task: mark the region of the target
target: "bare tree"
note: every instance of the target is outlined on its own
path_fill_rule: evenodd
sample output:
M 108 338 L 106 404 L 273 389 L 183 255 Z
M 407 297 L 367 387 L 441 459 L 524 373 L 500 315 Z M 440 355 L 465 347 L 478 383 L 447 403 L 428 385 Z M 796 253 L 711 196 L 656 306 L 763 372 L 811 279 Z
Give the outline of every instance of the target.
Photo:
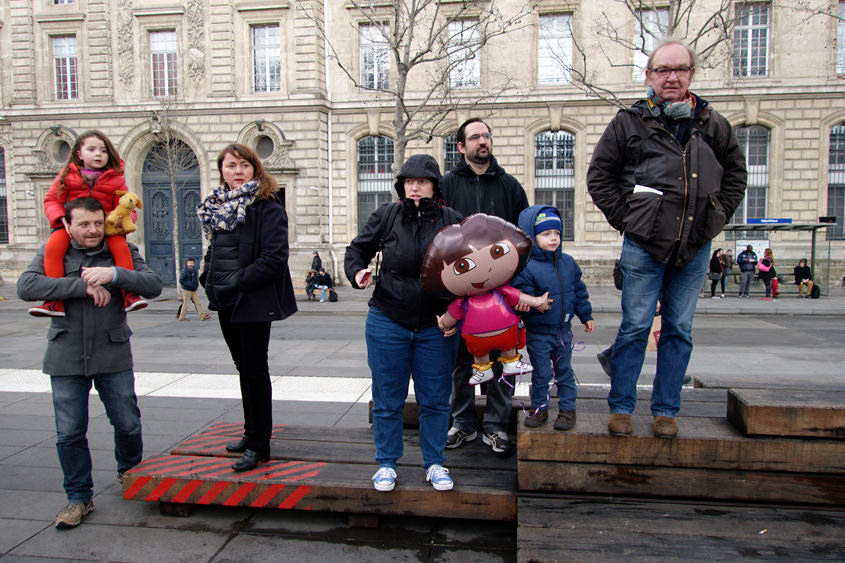
M 179 227 L 179 201 L 180 191 L 185 185 L 190 177 L 185 173 L 198 167 L 196 156 L 189 146 L 180 139 L 174 129 L 172 120 L 174 116 L 173 103 L 169 98 L 159 98 L 160 109 L 152 112 L 150 120 L 152 133 L 156 140 L 156 144 L 152 147 L 147 163 L 150 169 L 165 175 L 168 179 L 171 197 L 172 235 L 175 259 L 174 264 L 175 278 L 178 282 L 183 257 L 181 255 L 181 249 Z
M 356 74 L 354 61 L 349 54 L 340 54 L 328 34 L 324 22 L 307 0 L 297 0 L 298 6 L 317 27 L 326 42 L 329 55 L 355 87 L 389 95 L 395 103 L 393 114 L 394 138 L 394 172 L 404 163 L 406 146 L 413 139 L 430 140 L 451 111 L 460 108 L 469 109 L 481 103 L 493 100 L 512 87 L 509 76 L 500 76 L 500 83 L 488 90 L 483 98 L 468 99 L 460 95 L 460 88 L 467 77 L 463 71 L 477 64 L 479 53 L 493 38 L 534 24 L 529 17 L 540 0 L 527 0 L 513 13 L 503 13 L 497 8 L 495 0 L 465 0 L 461 2 L 444 2 L 440 0 L 394 0 L 390 2 L 371 0 L 348 0 L 356 22 L 363 21 L 370 25 L 355 26 L 354 33 L 366 41 L 376 40 L 382 48 L 381 55 L 385 60 L 376 60 L 374 64 L 390 62 L 390 80 L 374 75 L 372 80 L 362 80 L 361 74 Z M 409 91 L 409 84 L 423 84 L 422 90 Z
M 613 85 L 602 79 L 607 67 L 628 69 L 632 75 L 641 70 L 653 47 L 664 37 L 672 37 L 686 41 L 699 56 L 698 68 L 712 68 L 730 64 L 734 29 L 737 19 L 733 0 L 672 0 L 668 2 L 651 0 L 614 0 L 613 7 L 602 10 L 588 33 L 590 38 L 598 36 L 599 41 L 582 42 L 572 34 L 572 57 L 557 57 L 563 71 L 571 77 L 571 83 L 590 96 L 599 98 L 620 107 L 627 106 L 614 92 Z M 634 34 L 618 24 L 620 12 L 634 21 Z

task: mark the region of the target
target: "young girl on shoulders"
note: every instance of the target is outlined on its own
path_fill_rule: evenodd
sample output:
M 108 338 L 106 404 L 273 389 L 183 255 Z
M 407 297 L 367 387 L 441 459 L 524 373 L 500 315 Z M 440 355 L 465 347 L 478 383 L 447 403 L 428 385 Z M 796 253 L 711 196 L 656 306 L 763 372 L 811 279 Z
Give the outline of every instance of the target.
M 52 231 L 44 250 L 44 268 L 46 276 L 59 278 L 65 275 L 63 260 L 71 240 L 63 221 L 66 203 L 80 197 L 93 197 L 101 202 L 107 215 L 117 206 L 119 201 L 118 190 L 128 191 L 123 174 L 123 163 L 111 141 L 101 131 L 89 130 L 79 136 L 72 147 L 67 162 L 53 182 L 44 200 L 44 209 Z M 123 235 L 106 236 L 107 244 L 117 267 L 133 270 L 133 262 L 127 241 Z M 64 304 L 60 301 L 49 301 L 37 307 L 30 308 L 29 313 L 34 316 L 64 316 Z M 148 303 L 137 295 L 123 291 L 125 311 L 132 311 L 146 307 Z

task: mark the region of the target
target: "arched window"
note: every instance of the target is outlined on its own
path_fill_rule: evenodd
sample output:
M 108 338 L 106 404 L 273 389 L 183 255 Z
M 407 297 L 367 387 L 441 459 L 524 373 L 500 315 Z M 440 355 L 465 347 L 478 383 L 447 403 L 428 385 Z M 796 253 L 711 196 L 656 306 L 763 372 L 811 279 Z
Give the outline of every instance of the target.
M 358 232 L 365 225 L 370 215 L 381 205 L 391 201 L 393 178 L 392 168 L 393 160 L 393 141 L 389 137 L 379 136 L 368 136 L 359 140 L 357 145 L 358 153 L 357 159 L 358 165 L 357 177 L 358 181 Z
M 834 227 L 826 229 L 828 240 L 845 240 L 845 121 L 832 127 L 830 135 L 828 191 L 827 215 L 836 217 L 836 223 Z
M 765 218 L 767 207 L 767 194 L 769 186 L 769 162 L 770 130 L 761 126 L 753 125 L 734 128 L 736 135 L 746 157 L 747 179 L 747 187 L 745 197 L 730 220 L 729 224 L 742 224 L 753 218 Z M 726 235 L 728 239 L 759 239 L 766 238 L 766 233 L 749 231 L 732 232 L 728 231 Z
M 561 130 L 556 132 L 546 131 L 537 135 L 535 139 L 535 203 L 550 205 L 556 207 L 562 219 L 562 226 L 561 239 L 567 241 L 574 241 L 574 167 L 575 137 L 573 133 Z
M 442 173 L 445 174 L 450 171 L 461 162 L 461 155 L 458 149 L 456 135 L 452 134 L 444 138 L 444 160 Z

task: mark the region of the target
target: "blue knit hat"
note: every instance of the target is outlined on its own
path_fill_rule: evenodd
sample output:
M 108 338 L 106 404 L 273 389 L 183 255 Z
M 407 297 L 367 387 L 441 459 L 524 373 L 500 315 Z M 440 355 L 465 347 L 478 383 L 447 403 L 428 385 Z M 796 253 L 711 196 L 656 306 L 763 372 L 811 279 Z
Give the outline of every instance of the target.
M 562 224 L 560 217 L 556 211 L 549 208 L 546 208 L 536 215 L 534 226 L 534 235 L 539 234 L 546 230 L 553 229 L 561 230 Z

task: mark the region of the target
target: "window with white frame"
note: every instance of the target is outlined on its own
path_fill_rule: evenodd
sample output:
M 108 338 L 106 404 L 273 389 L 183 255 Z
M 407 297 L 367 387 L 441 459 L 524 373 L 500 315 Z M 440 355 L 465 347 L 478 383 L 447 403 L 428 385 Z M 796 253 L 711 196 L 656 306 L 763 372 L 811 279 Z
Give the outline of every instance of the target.
M 560 130 L 555 132 L 549 131 L 542 132 L 535 137 L 535 204 L 550 205 L 557 208 L 562 220 L 561 240 L 574 241 L 574 221 L 575 135 L 568 131 Z
M 55 5 L 68 5 L 73 4 L 73 0 L 52 0 L 52 4 Z
M 830 136 L 829 159 L 829 168 L 827 214 L 836 217 L 835 226 L 827 229 L 827 240 L 845 240 L 845 122 L 838 124 L 831 129 Z
M 388 29 L 386 25 L 381 26 L 370 24 L 360 25 L 359 32 L 360 42 L 359 47 L 360 63 L 360 86 L 369 89 L 385 89 L 389 87 L 390 74 L 389 69 L 389 43 L 387 39 Z
M 358 232 L 362 229 L 371 214 L 379 207 L 385 203 L 391 201 L 394 176 L 392 171 L 393 157 L 393 141 L 389 137 L 381 136 L 369 136 L 361 139 L 357 142 L 358 216 Z
M 5 149 L 0 146 L 0 244 L 4 244 L 9 242 L 9 227 L 7 203 L 7 191 L 5 165 Z
M 845 74 L 845 1 L 839 1 L 838 6 L 837 35 L 837 45 L 836 72 L 839 74 Z
M 276 25 L 257 25 L 251 27 L 252 43 L 253 77 L 253 92 L 278 92 L 281 88 L 281 79 L 280 75 L 281 69 L 280 56 L 281 52 L 280 35 L 280 27 Z
M 649 56 L 661 40 L 668 35 L 669 23 L 669 10 L 665 8 L 636 11 L 636 15 L 633 41 L 636 48 L 633 59 L 633 81 L 643 81 Z
M 57 36 L 52 38 L 55 98 L 59 100 L 78 99 L 78 69 L 77 40 L 75 36 Z
M 151 60 L 152 90 L 152 95 L 156 97 L 167 97 L 177 95 L 177 40 L 175 31 L 155 31 L 149 33 Z
M 480 82 L 479 35 L 479 21 L 475 19 L 463 19 L 449 22 L 448 29 L 447 49 L 449 69 L 449 87 L 454 88 L 469 88 L 478 87 Z
M 450 171 L 461 162 L 462 158 L 457 146 L 457 139 L 455 133 L 444 138 L 444 159 L 443 174 Z
M 538 84 L 560 84 L 570 82 L 572 66 L 572 33 L 571 28 L 572 16 L 567 14 L 539 16 L 538 66 Z
M 768 75 L 769 25 L 770 7 L 768 3 L 743 3 L 735 6 L 735 16 L 733 68 L 733 75 L 740 77 L 759 77 Z
M 730 220 L 729 224 L 743 224 L 754 218 L 765 218 L 767 214 L 767 196 L 769 185 L 769 167 L 770 131 L 765 127 L 754 125 L 734 128 L 740 146 L 746 156 L 747 186 L 745 197 Z M 727 239 L 742 238 L 748 239 L 759 238 L 765 238 L 765 232 L 726 232 Z

